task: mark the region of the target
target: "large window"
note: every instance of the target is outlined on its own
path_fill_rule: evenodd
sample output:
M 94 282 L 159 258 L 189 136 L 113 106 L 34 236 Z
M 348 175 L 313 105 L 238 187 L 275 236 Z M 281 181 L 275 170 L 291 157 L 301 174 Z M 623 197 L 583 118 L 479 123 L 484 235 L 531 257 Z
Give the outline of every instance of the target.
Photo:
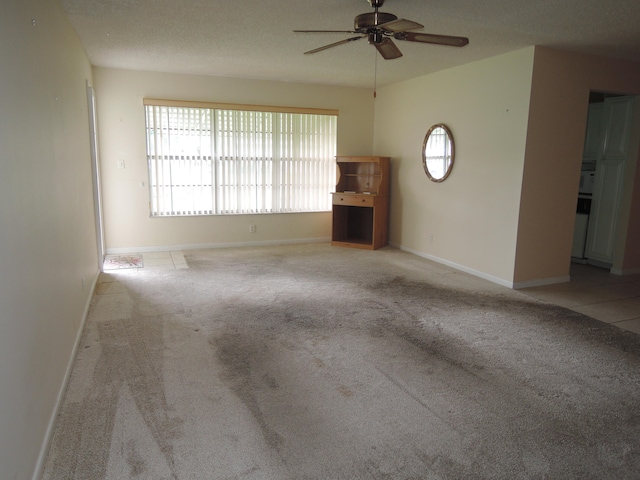
M 199 104 L 145 99 L 151 216 L 167 216 L 327 211 L 331 209 L 331 191 L 335 189 L 335 168 L 337 111 L 307 111 L 300 109 L 287 109 Z

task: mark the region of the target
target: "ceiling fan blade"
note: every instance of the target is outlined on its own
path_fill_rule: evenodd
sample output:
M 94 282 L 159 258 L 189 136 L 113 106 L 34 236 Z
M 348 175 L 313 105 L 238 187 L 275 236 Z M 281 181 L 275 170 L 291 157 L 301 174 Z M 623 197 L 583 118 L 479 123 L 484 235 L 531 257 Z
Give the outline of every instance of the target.
M 324 46 L 305 52 L 305 54 L 311 54 L 319 52 L 324 50 L 360 39 L 364 37 L 362 36 L 356 36 L 333 43 Z
M 409 30 L 414 30 L 419 29 L 424 27 L 424 26 L 416 22 L 404 19 L 397 19 L 378 25 L 378 28 L 392 32 L 403 32 Z
M 402 56 L 402 53 L 391 39 L 386 37 L 382 39 L 382 41 L 373 43 L 378 51 L 382 56 L 386 60 L 398 58 Z
M 459 47 L 463 47 L 469 43 L 469 39 L 465 37 L 452 36 L 432 34 L 425 33 L 407 32 L 398 32 L 394 34 L 394 39 L 414 42 L 425 43 Z
M 351 30 L 349 31 L 335 30 L 293 30 L 294 33 L 359 33 Z

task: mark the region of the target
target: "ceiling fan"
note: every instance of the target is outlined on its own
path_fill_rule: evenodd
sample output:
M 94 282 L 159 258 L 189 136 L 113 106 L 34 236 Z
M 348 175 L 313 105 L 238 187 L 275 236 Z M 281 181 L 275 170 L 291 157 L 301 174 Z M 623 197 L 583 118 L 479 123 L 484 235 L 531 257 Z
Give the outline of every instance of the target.
M 405 41 L 441 45 L 463 47 L 469 43 L 468 38 L 463 37 L 413 32 L 413 31 L 424 27 L 420 24 L 409 20 L 400 19 L 395 15 L 377 10 L 384 4 L 384 0 L 368 0 L 375 11 L 356 16 L 354 22 L 354 29 L 345 31 L 339 30 L 293 30 L 298 33 L 357 33 L 358 35 L 305 52 L 305 54 L 313 54 L 337 46 L 358 40 L 367 37 L 369 43 L 374 45 L 384 59 L 395 59 L 403 55 L 392 39 Z

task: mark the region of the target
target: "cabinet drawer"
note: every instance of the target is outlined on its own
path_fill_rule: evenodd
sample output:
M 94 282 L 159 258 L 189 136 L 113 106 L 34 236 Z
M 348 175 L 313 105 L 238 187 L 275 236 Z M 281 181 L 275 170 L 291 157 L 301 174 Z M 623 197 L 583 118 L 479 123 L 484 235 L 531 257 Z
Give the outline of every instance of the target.
M 346 194 L 335 193 L 333 196 L 333 205 L 359 206 L 363 206 L 370 207 L 374 206 L 374 197 L 370 195 L 362 195 Z

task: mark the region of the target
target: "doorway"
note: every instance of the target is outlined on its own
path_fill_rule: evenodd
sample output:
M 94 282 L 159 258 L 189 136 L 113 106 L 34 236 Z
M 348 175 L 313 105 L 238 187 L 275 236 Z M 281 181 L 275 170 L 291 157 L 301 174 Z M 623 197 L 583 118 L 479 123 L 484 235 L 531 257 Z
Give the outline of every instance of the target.
M 87 80 L 87 96 L 89 119 L 92 172 L 92 176 L 94 197 L 94 211 L 98 259 L 98 264 L 101 272 L 103 268 L 105 250 L 103 224 L 100 174 L 98 148 L 96 105 L 95 93 L 92 87 Z
M 572 259 L 573 263 L 583 263 L 606 268 L 613 273 L 621 268 L 624 255 L 626 233 L 630 219 L 628 214 L 630 202 L 634 188 L 633 181 L 638 155 L 639 137 L 637 133 L 638 125 L 634 125 L 639 103 L 634 96 L 615 93 L 590 92 L 589 108 L 580 178 L 580 186 L 577 204 Z

